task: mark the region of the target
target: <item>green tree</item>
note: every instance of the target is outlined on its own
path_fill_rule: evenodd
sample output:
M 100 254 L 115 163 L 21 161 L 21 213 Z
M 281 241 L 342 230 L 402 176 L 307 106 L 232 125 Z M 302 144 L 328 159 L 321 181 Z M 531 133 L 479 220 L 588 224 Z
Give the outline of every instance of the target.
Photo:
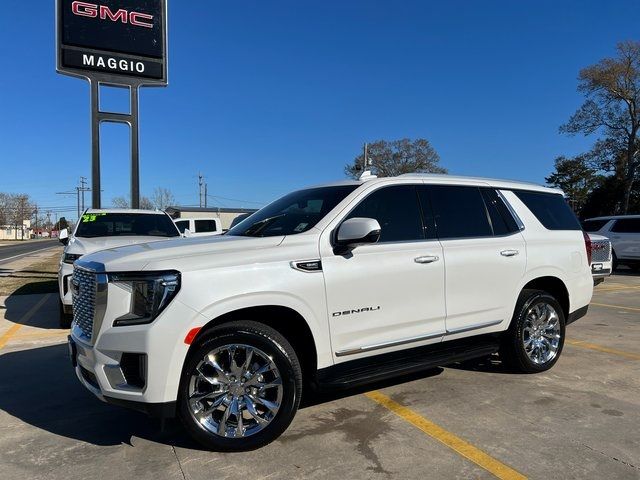
M 587 155 L 597 170 L 612 172 L 616 180 L 622 187 L 619 191 L 619 197 L 614 208 L 617 213 L 629 213 L 634 183 L 640 178 L 640 139 L 638 135 L 640 130 L 640 42 L 628 41 L 617 44 L 617 54 L 615 58 L 606 58 L 594 65 L 587 67 L 580 71 L 578 91 L 584 94 L 586 99 L 583 104 L 559 131 L 572 135 L 581 133 L 586 136 L 595 135 L 599 136 L 594 148 Z
M 406 173 L 447 173 L 447 170 L 439 166 L 440 157 L 436 151 L 426 139 L 417 139 L 413 140 L 405 138 L 399 140 L 389 141 L 381 140 L 368 144 L 368 157 L 371 163 L 372 173 L 380 177 L 395 176 Z M 363 171 L 364 152 L 356 157 L 352 163 L 345 166 L 345 175 L 356 179 Z
M 596 170 L 589 165 L 588 159 L 583 156 L 579 156 L 571 158 L 561 156 L 555 159 L 555 170 L 550 176 L 546 177 L 546 181 L 549 185 L 557 187 L 564 191 L 577 214 L 579 215 L 588 198 L 594 189 L 599 183 L 602 177 L 597 174 Z

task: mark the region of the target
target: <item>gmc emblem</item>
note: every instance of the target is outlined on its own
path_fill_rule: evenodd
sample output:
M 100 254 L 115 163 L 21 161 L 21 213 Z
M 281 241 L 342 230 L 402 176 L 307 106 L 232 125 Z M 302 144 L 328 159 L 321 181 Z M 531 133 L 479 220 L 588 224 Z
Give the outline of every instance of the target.
M 132 11 L 128 11 L 124 9 L 118 9 L 115 13 L 107 6 L 79 1 L 73 1 L 71 7 L 74 15 L 92 18 L 99 18 L 102 20 L 109 20 L 113 22 L 121 22 L 125 24 L 129 23 L 134 26 L 148 28 L 153 28 L 153 15 Z

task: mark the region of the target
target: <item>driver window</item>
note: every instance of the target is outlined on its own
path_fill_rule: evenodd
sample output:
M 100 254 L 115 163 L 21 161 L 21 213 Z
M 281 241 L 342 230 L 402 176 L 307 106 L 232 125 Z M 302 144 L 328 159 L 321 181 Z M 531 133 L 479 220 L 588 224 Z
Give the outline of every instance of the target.
M 379 189 L 367 196 L 346 218 L 364 217 L 376 219 L 381 227 L 381 235 L 378 243 L 423 240 L 424 236 L 420 210 L 418 203 L 415 185 L 396 185 Z

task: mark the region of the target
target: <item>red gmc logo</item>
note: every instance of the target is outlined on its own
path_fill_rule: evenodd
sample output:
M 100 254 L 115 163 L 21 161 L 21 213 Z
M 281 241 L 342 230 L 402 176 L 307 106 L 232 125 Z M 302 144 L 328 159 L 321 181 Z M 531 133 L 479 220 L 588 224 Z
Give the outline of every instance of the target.
M 128 23 L 134 26 L 149 28 L 153 28 L 153 15 L 132 11 L 128 11 L 124 9 L 118 9 L 115 13 L 107 6 L 99 5 L 75 0 L 72 4 L 72 12 L 74 15 L 92 18 L 99 18 L 102 20 L 109 20 L 113 22 L 117 22 Z

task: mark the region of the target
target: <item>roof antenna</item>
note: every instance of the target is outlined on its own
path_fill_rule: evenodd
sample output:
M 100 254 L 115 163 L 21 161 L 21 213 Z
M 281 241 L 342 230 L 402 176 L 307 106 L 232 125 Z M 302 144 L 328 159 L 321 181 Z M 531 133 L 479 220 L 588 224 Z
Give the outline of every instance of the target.
M 358 180 L 364 181 L 371 180 L 377 178 L 377 176 L 371 173 L 372 162 L 368 155 L 368 144 L 366 142 L 363 149 L 363 165 L 362 167 L 363 171 Z

